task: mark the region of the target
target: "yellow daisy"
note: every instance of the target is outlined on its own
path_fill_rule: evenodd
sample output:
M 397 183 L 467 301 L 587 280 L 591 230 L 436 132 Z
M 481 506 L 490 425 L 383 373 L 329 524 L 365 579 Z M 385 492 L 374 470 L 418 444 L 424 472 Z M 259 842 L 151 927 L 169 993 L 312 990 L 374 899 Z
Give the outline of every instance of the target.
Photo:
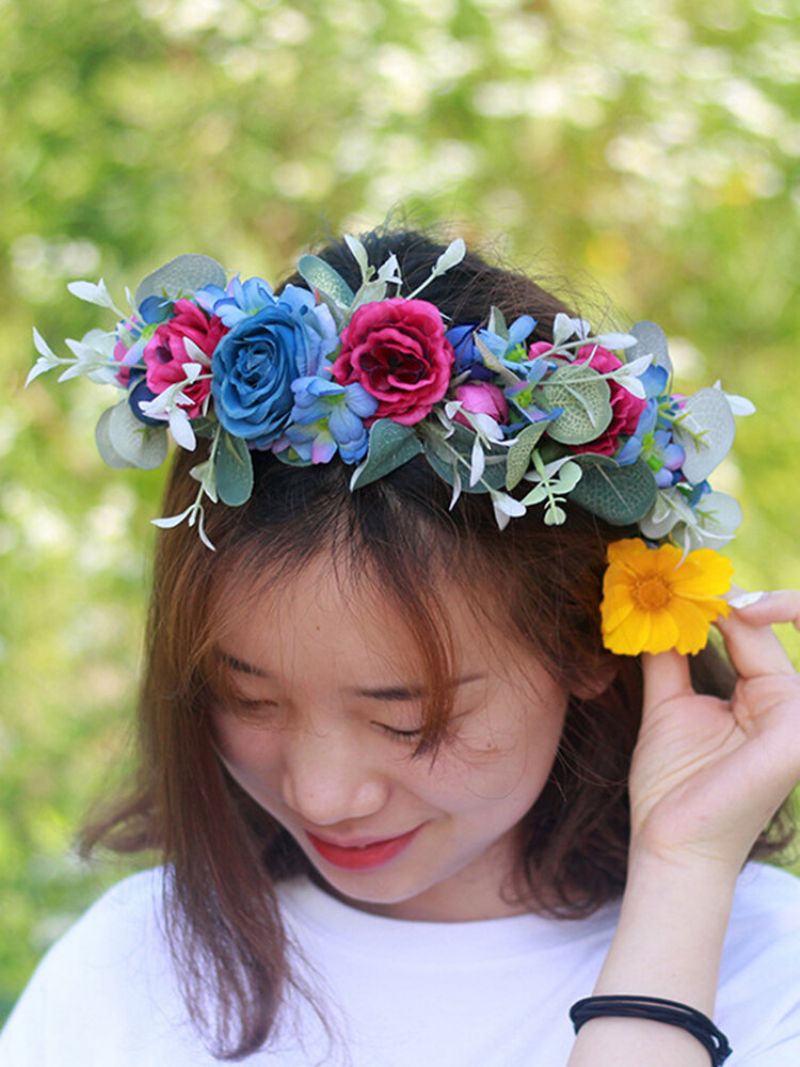
M 710 622 L 729 613 L 729 605 L 720 597 L 731 587 L 732 563 L 711 549 L 697 549 L 684 556 L 681 548 L 668 544 L 652 550 L 639 538 L 615 541 L 608 548 L 609 565 L 605 574 L 601 607 L 602 631 L 605 647 L 617 654 L 634 655 L 644 652 L 658 653 L 674 648 L 681 654 L 696 653 L 707 644 Z

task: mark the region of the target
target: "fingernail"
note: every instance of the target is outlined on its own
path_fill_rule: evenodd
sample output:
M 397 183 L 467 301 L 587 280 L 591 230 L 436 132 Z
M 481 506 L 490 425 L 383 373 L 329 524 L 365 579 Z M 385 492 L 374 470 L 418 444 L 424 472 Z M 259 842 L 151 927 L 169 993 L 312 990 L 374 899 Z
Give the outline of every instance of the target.
M 766 594 L 762 591 L 757 592 L 751 592 L 743 594 L 729 600 L 729 604 L 736 609 L 742 609 L 750 606 L 761 600 Z

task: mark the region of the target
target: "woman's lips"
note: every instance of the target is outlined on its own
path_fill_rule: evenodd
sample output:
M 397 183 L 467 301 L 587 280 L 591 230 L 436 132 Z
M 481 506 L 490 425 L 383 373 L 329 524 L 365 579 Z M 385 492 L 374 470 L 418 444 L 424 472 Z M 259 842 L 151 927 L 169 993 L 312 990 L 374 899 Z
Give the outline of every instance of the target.
M 356 870 L 372 868 L 384 864 L 399 854 L 411 841 L 421 827 L 421 824 L 405 834 L 359 846 L 352 845 L 347 847 L 326 841 L 307 831 L 306 836 L 320 855 L 331 864 L 345 869 Z

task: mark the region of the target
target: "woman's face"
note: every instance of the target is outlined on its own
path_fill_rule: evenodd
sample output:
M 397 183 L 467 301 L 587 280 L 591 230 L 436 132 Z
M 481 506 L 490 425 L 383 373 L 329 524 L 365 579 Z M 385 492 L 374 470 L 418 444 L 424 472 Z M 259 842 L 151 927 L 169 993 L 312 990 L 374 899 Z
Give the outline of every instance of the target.
M 394 608 L 370 584 L 344 593 L 329 562 L 321 559 L 308 566 L 279 593 L 260 595 L 219 644 L 245 700 L 241 705 L 217 709 L 215 723 L 220 754 L 236 781 L 290 832 L 325 882 L 354 905 L 388 916 L 422 920 L 463 920 L 496 917 L 521 908 L 503 902 L 501 891 L 516 858 L 515 827 L 540 795 L 553 763 L 565 715 L 567 695 L 533 656 L 474 616 L 455 587 L 439 590 L 450 616 L 456 653 L 453 712 L 447 737 L 436 754 L 413 757 L 421 715 L 421 679 L 412 642 Z

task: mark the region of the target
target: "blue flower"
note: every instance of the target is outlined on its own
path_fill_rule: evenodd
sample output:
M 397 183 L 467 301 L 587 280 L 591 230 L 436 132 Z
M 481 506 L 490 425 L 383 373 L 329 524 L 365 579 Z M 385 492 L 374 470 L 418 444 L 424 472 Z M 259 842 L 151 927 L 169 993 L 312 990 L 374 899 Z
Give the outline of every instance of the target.
M 664 417 L 665 412 L 673 410 L 669 403 L 671 398 L 664 393 L 668 384 L 669 374 L 665 368 L 651 364 L 639 378 L 644 388 L 647 404 L 641 413 L 636 429 L 614 457 L 620 465 L 631 465 L 641 454 L 648 458 L 656 443 L 654 435 L 657 431 L 667 431 L 671 442 L 671 422 Z M 660 449 L 669 443 L 662 437 L 657 444 Z M 675 457 L 674 452 L 670 452 L 670 463 Z M 660 466 L 656 464 L 653 469 L 660 470 Z M 673 484 L 671 476 L 668 484 Z
M 446 332 L 445 336 L 453 348 L 455 353 L 454 375 L 458 375 L 470 370 L 470 379 L 474 380 L 491 381 L 495 374 L 483 365 L 482 357 L 475 343 L 475 333 L 478 327 L 477 323 L 457 325 Z
M 494 372 L 484 366 L 482 356 L 476 344 L 477 336 L 497 358 L 503 360 L 513 351 L 523 344 L 536 325 L 536 320 L 526 314 L 516 319 L 508 329 L 508 337 L 504 338 L 486 329 L 479 329 L 477 323 L 464 324 L 452 327 L 446 332 L 446 337 L 452 346 L 456 356 L 454 374 L 458 375 L 470 370 L 470 380 L 492 381 L 495 376 Z
M 295 403 L 291 413 L 292 424 L 286 429 L 286 436 L 301 458 L 317 463 L 329 462 L 338 450 L 343 460 L 348 463 L 355 463 L 365 456 L 368 446 L 368 433 L 362 420 L 376 413 L 378 402 L 360 384 L 354 383 L 344 386 L 319 376 L 304 376 L 292 382 Z
M 171 317 L 173 313 L 173 306 L 174 302 L 170 299 L 154 295 L 151 295 L 143 300 L 138 310 L 143 322 L 149 325 L 156 325 L 165 321 Z
M 217 418 L 224 428 L 234 436 L 247 440 L 250 448 L 263 449 L 269 447 L 282 433 L 289 421 L 294 399 L 291 386 L 294 379 L 307 373 L 311 345 L 307 328 L 292 308 L 280 300 L 241 320 L 219 341 L 212 358 L 212 390 Z
M 209 313 L 218 316 L 226 326 L 233 327 L 246 318 L 254 315 L 268 306 L 273 306 L 277 301 L 269 284 L 263 279 L 255 277 L 242 283 L 237 274 L 228 284 L 225 290 L 213 285 L 207 286 L 197 291 L 195 295 L 196 302 Z

